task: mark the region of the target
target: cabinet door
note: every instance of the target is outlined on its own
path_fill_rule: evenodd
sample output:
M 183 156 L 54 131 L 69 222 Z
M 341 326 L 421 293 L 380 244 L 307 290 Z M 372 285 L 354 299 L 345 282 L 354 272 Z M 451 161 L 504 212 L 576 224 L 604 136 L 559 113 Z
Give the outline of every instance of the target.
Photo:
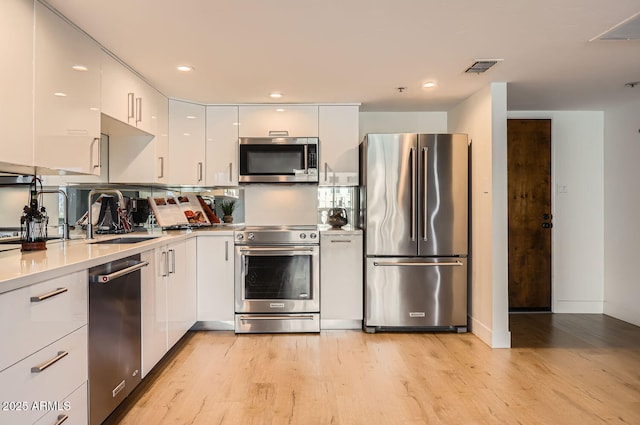
M 189 239 L 191 240 L 179 242 L 167 246 L 167 252 L 169 260 L 169 278 L 167 283 L 168 305 L 168 347 L 172 347 L 195 323 L 196 315 L 196 303 L 195 250 L 195 239 Z
M 286 135 L 290 137 L 318 137 L 318 106 L 312 105 L 254 105 L 242 106 L 239 107 L 239 118 L 240 120 L 239 137 L 260 137 L 279 136 Z
M 207 106 L 206 111 L 206 184 L 209 186 L 238 186 L 238 181 L 237 156 L 238 142 L 238 106 Z
M 0 143 L 2 155 L 3 168 L 8 168 L 7 164 L 12 166 L 19 165 L 27 168 L 17 168 L 15 172 L 31 172 L 28 167 L 33 165 L 33 12 L 33 1 L 21 0 L 4 0 L 0 17 L 0 39 L 4 40 L 0 45 L 0 56 L 6 61 L 4 66 L 0 66 L 0 111 L 0 127 L 3 133 Z M 9 169 L 4 171 L 14 171 Z
M 327 231 L 321 233 L 321 326 L 325 329 L 361 328 L 363 316 L 363 261 L 362 234 L 352 234 Z
M 137 77 L 122 64 L 107 53 L 103 51 L 101 53 L 102 79 L 101 83 L 102 91 L 101 108 L 103 113 L 124 123 L 135 126 L 135 97 L 138 86 Z
M 104 118 L 103 122 L 109 122 L 109 129 L 104 131 L 110 131 L 109 140 L 109 180 L 113 183 L 161 183 L 166 181 L 166 175 L 168 140 L 168 99 L 153 89 L 146 97 L 146 107 L 149 111 L 150 134 L 110 118 Z
M 36 2 L 35 49 L 35 166 L 44 167 L 43 174 L 53 170 L 90 174 L 99 173 L 98 160 L 100 129 L 100 74 L 100 49 L 89 37 L 72 27 L 40 3 Z
M 232 330 L 234 326 L 234 254 L 233 249 L 234 245 L 233 236 L 222 236 L 209 235 L 197 237 L 197 320 L 207 322 L 206 327 L 211 329 L 224 330 Z
M 169 99 L 169 184 L 204 185 L 205 139 L 206 114 L 205 106 L 187 102 Z
M 350 105 L 319 106 L 319 132 L 320 146 L 319 185 L 348 185 L 355 186 L 359 184 L 358 178 L 359 162 L 359 107 Z
M 141 260 L 149 262 L 149 266 L 141 268 L 141 301 L 142 327 L 141 331 L 142 341 L 142 377 L 143 379 L 168 350 L 167 341 L 167 303 L 166 252 L 162 250 L 153 250 L 141 254 Z
M 168 98 L 156 91 L 155 91 L 150 99 L 152 110 L 151 120 L 153 125 L 151 131 L 155 136 L 153 141 L 155 150 L 154 163 L 154 176 L 153 181 L 157 183 L 169 183 L 169 178 L 168 174 L 169 160 L 169 113 Z

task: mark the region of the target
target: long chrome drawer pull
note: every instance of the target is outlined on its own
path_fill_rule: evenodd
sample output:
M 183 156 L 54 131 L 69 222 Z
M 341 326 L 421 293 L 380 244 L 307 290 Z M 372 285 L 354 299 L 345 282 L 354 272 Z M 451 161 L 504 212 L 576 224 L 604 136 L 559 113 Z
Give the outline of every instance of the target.
M 37 366 L 31 368 L 31 372 L 34 373 L 39 373 L 43 371 L 69 354 L 67 351 L 58 351 L 57 356 Z
M 425 267 L 448 266 L 463 266 L 463 263 L 460 261 L 450 262 L 430 263 L 408 262 L 374 262 L 374 266 L 414 266 Z
M 241 248 L 240 251 L 243 252 L 253 252 L 251 251 L 260 252 L 276 251 L 280 252 L 282 251 L 305 252 L 313 252 L 313 248 L 303 248 L 285 247 L 279 248 L 275 247 L 265 248 L 254 247 L 250 248 Z
M 57 288 L 57 289 L 49 293 L 38 296 L 34 296 L 30 298 L 31 303 L 32 302 L 40 302 L 60 294 L 67 292 L 69 290 L 66 288 Z
M 96 283 L 107 283 L 112 280 L 123 276 L 131 273 L 144 267 L 148 266 L 149 263 L 146 260 L 141 262 L 133 265 L 118 271 L 105 275 L 100 275 L 92 276 L 92 281 Z
M 330 240 L 331 243 L 351 243 L 351 240 Z
M 309 315 L 301 315 L 297 316 L 260 316 L 256 317 L 248 316 L 240 316 L 240 320 L 244 321 L 259 320 L 295 320 L 299 319 L 308 320 L 313 320 L 315 316 Z
M 60 414 L 62 415 L 58 415 L 57 420 L 54 425 L 60 425 L 64 423 L 69 417 L 68 415 Z

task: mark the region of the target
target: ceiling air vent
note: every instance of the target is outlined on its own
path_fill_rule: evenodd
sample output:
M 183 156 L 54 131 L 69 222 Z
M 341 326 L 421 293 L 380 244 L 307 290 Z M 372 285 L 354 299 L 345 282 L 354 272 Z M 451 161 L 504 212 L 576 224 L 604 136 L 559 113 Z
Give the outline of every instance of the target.
M 474 63 L 468 68 L 466 69 L 465 73 L 475 73 L 477 74 L 484 73 L 498 62 L 498 60 L 479 60 Z

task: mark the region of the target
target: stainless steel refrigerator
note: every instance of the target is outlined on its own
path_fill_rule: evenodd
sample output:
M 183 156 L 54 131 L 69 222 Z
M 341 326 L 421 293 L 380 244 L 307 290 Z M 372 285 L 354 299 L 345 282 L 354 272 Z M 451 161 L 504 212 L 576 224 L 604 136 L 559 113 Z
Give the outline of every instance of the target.
M 367 332 L 382 330 L 443 330 L 465 332 L 467 325 L 468 194 L 468 137 L 463 134 L 368 134 L 360 146 L 363 227 L 365 231 L 365 310 L 364 327 Z

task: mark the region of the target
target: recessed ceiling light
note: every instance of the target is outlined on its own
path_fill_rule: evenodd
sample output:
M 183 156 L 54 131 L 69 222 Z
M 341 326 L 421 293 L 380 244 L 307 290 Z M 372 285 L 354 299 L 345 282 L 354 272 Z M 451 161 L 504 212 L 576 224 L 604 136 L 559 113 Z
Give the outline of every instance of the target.
M 436 86 L 436 83 L 431 81 L 432 82 L 427 82 L 423 84 L 423 88 L 431 88 Z
M 72 69 L 76 71 L 85 72 L 83 71 L 88 71 L 88 68 L 86 66 L 80 65 L 75 65 L 71 67 L 73 68 Z
M 238 126 L 241 124 L 239 122 L 235 122 L 231 124 L 234 126 Z
M 191 136 L 191 133 L 183 133 L 184 136 Z
M 180 65 L 182 66 L 178 66 L 177 69 L 178 70 L 182 72 L 189 72 L 193 70 L 194 68 L 190 66 L 184 65 Z
M 97 107 L 90 107 L 89 110 L 94 111 L 98 111 L 101 110 Z
M 269 96 L 272 98 L 282 98 L 283 96 L 283 94 L 278 92 L 274 92 L 269 94 Z
M 186 116 L 187 119 L 196 119 L 196 117 L 191 115 Z
M 278 112 L 283 112 L 286 110 L 282 108 L 279 108 L 275 110 Z
M 66 97 L 67 95 L 66 93 L 60 92 L 56 92 L 55 91 L 54 96 L 61 97 Z

